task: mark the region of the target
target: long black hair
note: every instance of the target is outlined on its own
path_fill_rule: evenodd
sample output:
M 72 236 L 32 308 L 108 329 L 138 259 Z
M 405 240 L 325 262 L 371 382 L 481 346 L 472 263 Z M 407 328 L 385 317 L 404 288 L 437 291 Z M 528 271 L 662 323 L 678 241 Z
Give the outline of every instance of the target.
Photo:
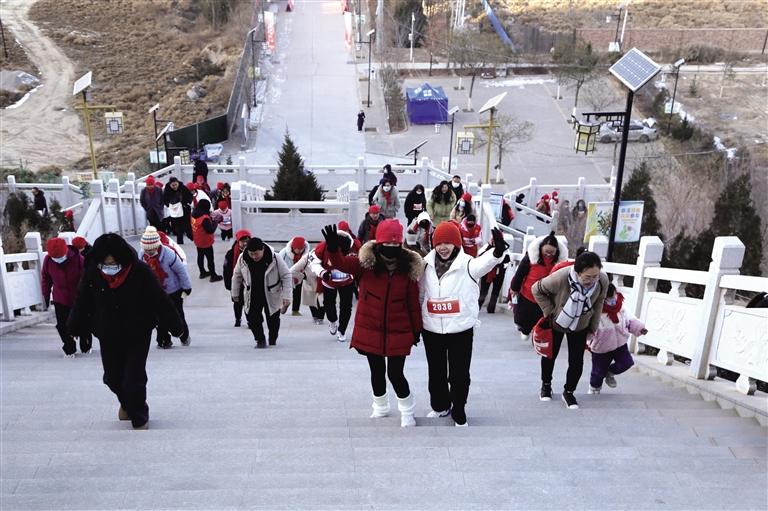
M 444 180 L 436 187 L 433 190 L 431 198 L 434 202 L 438 203 L 440 202 L 445 203 L 449 203 L 451 200 L 452 191 L 449 182 L 446 180 Z M 445 193 L 442 192 L 443 185 L 448 186 L 448 191 Z
M 539 246 L 539 259 L 538 264 L 544 264 L 542 249 L 545 245 L 555 246 L 556 250 L 554 257 L 555 261 L 559 260 L 560 254 L 560 249 L 558 241 L 555 235 L 555 231 L 551 231 L 541 242 Z
M 86 272 L 93 272 L 98 271 L 98 265 L 102 263 L 107 256 L 111 255 L 117 263 L 124 267 L 138 262 L 138 257 L 135 249 L 128 244 L 128 242 L 116 233 L 107 233 L 97 238 L 88 254 L 86 265 Z

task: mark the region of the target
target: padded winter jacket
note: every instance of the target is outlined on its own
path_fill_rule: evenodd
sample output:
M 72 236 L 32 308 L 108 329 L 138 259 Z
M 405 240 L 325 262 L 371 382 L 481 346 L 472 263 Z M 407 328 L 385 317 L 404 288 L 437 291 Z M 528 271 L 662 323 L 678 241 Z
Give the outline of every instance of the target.
M 432 219 L 434 227 L 438 225 L 442 222 L 450 220 L 452 210 L 456 203 L 456 198 L 452 191 L 448 202 L 438 201 L 435 200 L 433 191 L 433 194 L 430 198 L 427 204 L 427 211 Z
M 630 334 L 635 335 L 640 335 L 641 331 L 645 328 L 644 324 L 623 309 L 618 314 L 619 322 L 614 324 L 607 313 L 600 314 L 599 326 L 596 332 L 587 338 L 587 344 L 593 353 L 608 353 L 626 344 Z
M 413 344 L 417 341 L 422 328 L 422 319 L 419 301 L 419 289 L 418 282 L 423 270 L 423 262 L 420 256 L 414 252 L 404 248 L 405 262 L 390 275 L 386 269 L 376 273 L 375 242 L 368 242 L 361 248 L 358 256 L 343 256 L 339 250 L 329 254 L 332 267 L 354 276 L 359 281 L 359 299 L 355 319 L 355 324 L 350 347 L 366 353 L 384 356 L 409 356 Z
M 566 266 L 533 284 L 532 290 L 535 300 L 542 310 L 544 316 L 552 319 L 553 329 L 560 331 L 567 331 L 554 321 L 558 316 L 567 302 L 570 295 L 570 285 L 567 277 L 572 268 Z M 592 333 L 596 332 L 599 325 L 603 302 L 608 289 L 609 281 L 607 274 L 601 270 L 598 281 L 594 285 L 599 286 L 591 296 L 591 310 L 580 317 L 577 327 L 571 331 L 580 331 L 586 329 Z
M 186 265 L 182 261 L 180 257 L 171 248 L 161 245 L 159 251 L 159 262 L 162 270 L 166 275 L 165 281 L 161 284 L 166 294 L 171 294 L 180 290 L 191 289 L 192 287 Z M 139 255 L 139 259 L 144 262 L 144 251 L 140 248 Z
M 388 201 L 386 197 L 382 186 L 379 187 L 373 198 L 373 204 L 379 206 L 381 215 L 387 218 L 396 218 L 400 208 L 400 202 L 398 194 L 398 190 L 396 186 L 393 185 L 389 193 L 390 196 Z
M 276 256 L 271 246 L 265 244 L 265 250 L 271 251 L 272 259 L 266 268 L 263 281 L 269 316 L 282 309 L 282 299 L 291 300 L 293 286 L 291 273 L 282 258 Z M 244 312 L 249 313 L 251 302 L 251 286 L 252 280 L 251 271 L 245 259 L 247 252 L 242 252 L 239 257 L 234 269 L 232 280 L 231 297 L 238 298 L 241 290 L 243 288 Z
M 51 257 L 47 255 L 44 260 L 41 273 L 41 278 L 42 296 L 47 304 L 51 296 L 51 291 L 53 291 L 52 301 L 61 305 L 71 307 L 75 300 L 77 294 L 78 284 L 82 275 L 84 266 L 84 260 L 77 250 L 68 246 L 67 255 L 67 259 L 62 263 L 56 263 Z
M 529 244 L 526 254 L 520 262 L 511 283 L 511 290 L 516 293 L 519 293 L 529 301 L 535 303 L 535 299 L 531 289 L 534 284 L 551 273 L 555 265 L 567 260 L 568 254 L 568 248 L 562 241 L 558 240 L 559 255 L 557 259 L 548 264 L 539 264 L 541 242 L 546 238 L 542 236 L 537 238 Z

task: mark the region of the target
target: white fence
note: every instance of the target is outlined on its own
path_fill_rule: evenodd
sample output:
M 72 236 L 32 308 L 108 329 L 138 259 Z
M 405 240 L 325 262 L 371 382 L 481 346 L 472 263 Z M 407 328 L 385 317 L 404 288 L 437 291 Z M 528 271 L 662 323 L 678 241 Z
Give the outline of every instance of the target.
M 27 252 L 18 254 L 5 254 L 2 245 L 2 241 L 0 237 L 0 299 L 2 306 L 0 320 L 5 321 L 13 321 L 17 312 L 22 315 L 31 314 L 31 307 L 41 307 L 43 303 L 41 284 L 41 269 L 45 254 L 43 250 L 40 234 L 35 232 L 25 235 L 25 244 Z
M 587 203 L 592 202 L 609 201 L 613 200 L 613 192 L 614 188 L 613 183 L 609 184 L 587 184 L 585 178 L 580 177 L 575 185 L 550 185 L 538 184 L 537 179 L 533 176 L 527 185 L 505 194 L 505 198 L 514 205 L 516 196 L 521 193 L 525 194 L 522 204 L 529 208 L 534 209 L 539 198 L 545 194 L 551 195 L 553 191 L 557 191 L 560 202 L 568 200 L 572 209 L 575 205 L 577 200 L 582 199 Z
M 31 190 L 35 187 L 44 192 L 49 209 L 53 200 L 55 200 L 61 205 L 62 209 L 67 209 L 76 204 L 83 201 L 84 197 L 79 187 L 72 185 L 68 176 L 62 176 L 62 183 L 17 183 L 13 175 L 7 175 L 7 188 L 10 193 L 24 192 L 31 197 Z

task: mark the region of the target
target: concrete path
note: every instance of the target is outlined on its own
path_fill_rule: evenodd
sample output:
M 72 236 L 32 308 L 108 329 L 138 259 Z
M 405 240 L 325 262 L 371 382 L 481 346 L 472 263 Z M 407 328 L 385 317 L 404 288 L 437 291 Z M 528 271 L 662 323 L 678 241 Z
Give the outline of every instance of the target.
M 545 404 L 538 400 L 538 361 L 528 343 L 520 341 L 507 314 L 483 315 L 476 334 L 469 405 L 469 428 L 454 428 L 450 419 L 428 419 L 427 371 L 423 347 L 416 347 L 405 368 L 417 401 L 417 428 L 400 429 L 398 417 L 370 420 L 368 369 L 364 359 L 329 335 L 326 326 L 313 326 L 305 307 L 302 317 L 285 316 L 277 347 L 256 351 L 247 328 L 234 329 L 230 302 L 222 285 L 198 280 L 193 269 L 194 290 L 186 306 L 193 344 L 167 351 L 151 350 L 148 364 L 150 424 L 148 431 L 133 431 L 127 423 L 117 421 L 117 401 L 102 383 L 99 353 L 64 360 L 53 324 L 44 324 L 7 335 L 0 342 L 0 493 L 1 510 L 57 509 L 550 509 L 766 509 L 766 429 L 697 397 L 634 371 L 619 377 L 619 388 L 588 397 L 585 377 L 576 393 L 582 408 L 571 412 L 558 399 Z M 563 384 L 566 358 L 562 353 L 556 369 L 555 390 Z M 220 268 L 224 246 L 216 246 L 216 261 Z

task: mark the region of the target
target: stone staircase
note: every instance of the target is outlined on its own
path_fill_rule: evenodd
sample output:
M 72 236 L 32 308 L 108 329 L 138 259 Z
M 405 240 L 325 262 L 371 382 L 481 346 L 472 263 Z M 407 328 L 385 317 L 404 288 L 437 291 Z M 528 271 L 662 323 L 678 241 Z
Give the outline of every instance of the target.
M 0 478 L 0 510 L 53 509 L 603 509 L 766 509 L 766 427 L 635 370 L 619 377 L 619 386 L 598 396 L 586 395 L 586 373 L 576 394 L 582 408 L 571 412 L 558 399 L 545 404 L 537 400 L 539 363 L 531 348 L 514 333 L 510 316 L 482 314 L 475 339 L 467 429 L 454 427 L 449 419 L 428 419 L 427 369 L 423 346 L 416 347 L 405 368 L 417 401 L 417 428 L 400 429 L 398 417 L 371 420 L 368 369 L 364 359 L 329 335 L 326 327 L 314 326 L 305 307 L 301 317 L 284 316 L 277 347 L 256 351 L 247 328 L 234 329 L 230 301 L 221 283 L 200 282 L 191 257 L 194 289 L 186 308 L 193 344 L 166 351 L 152 350 L 148 361 L 150 429 L 134 432 L 127 423 L 117 421 L 117 401 L 102 383 L 99 353 L 65 360 L 51 321 L 5 335 L 0 342 Z M 564 380 L 566 356 L 560 354 L 553 384 L 558 391 Z M 217 243 L 216 260 L 220 269 L 225 247 Z

